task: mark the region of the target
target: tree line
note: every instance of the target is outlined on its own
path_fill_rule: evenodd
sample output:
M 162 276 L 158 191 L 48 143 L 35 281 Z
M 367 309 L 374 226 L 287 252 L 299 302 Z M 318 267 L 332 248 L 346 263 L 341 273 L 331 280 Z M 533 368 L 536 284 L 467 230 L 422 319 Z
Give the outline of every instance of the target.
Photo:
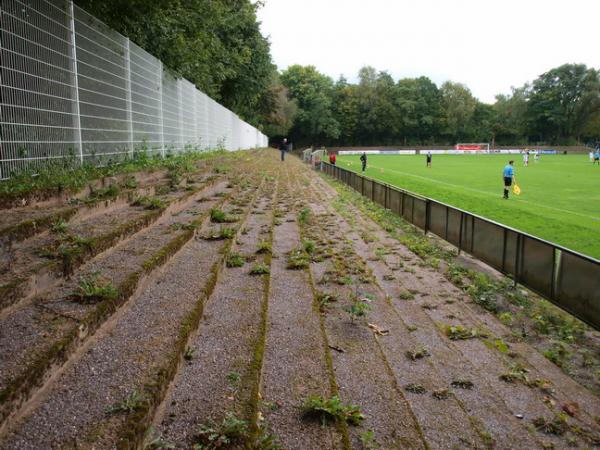
M 467 86 L 449 80 L 438 87 L 428 77 L 406 78 L 396 81 L 385 71 L 377 72 L 373 67 L 362 67 L 358 74 L 358 82 L 353 84 L 341 77 L 335 82 L 312 66 L 291 66 L 282 73 L 281 82 L 287 90 L 289 98 L 297 107 L 289 135 L 295 143 L 347 146 L 366 145 L 452 145 L 458 142 L 489 142 L 497 145 L 536 144 L 571 145 L 597 142 L 600 138 L 600 76 L 598 70 L 579 64 L 565 64 L 541 75 L 533 82 L 512 90 L 510 95 L 498 95 L 494 104 L 483 103 L 473 96 Z
M 256 13 L 262 2 L 247 0 L 75 0 L 77 4 L 154 55 L 178 75 L 185 77 L 203 91 L 275 140 L 288 135 L 296 145 L 451 145 L 457 142 L 488 142 L 507 145 L 544 143 L 565 145 L 594 142 L 600 139 L 600 78 L 598 70 L 579 64 L 565 64 L 539 76 L 535 81 L 514 89 L 510 95 L 498 95 L 494 104 L 481 103 L 466 86 L 449 80 L 439 87 L 427 77 L 394 79 L 386 72 L 366 66 L 359 70 L 357 83 L 350 83 L 342 77 L 335 81 L 312 66 L 294 65 L 279 73 L 272 61 L 268 39 L 261 35 Z

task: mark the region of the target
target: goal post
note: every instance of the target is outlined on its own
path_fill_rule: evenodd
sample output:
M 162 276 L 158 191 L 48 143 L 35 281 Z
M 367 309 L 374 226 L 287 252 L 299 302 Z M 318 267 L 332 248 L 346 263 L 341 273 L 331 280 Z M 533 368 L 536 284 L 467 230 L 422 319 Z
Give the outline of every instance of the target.
M 455 146 L 455 150 L 472 151 L 476 151 L 489 152 L 490 147 L 490 143 L 457 143 Z

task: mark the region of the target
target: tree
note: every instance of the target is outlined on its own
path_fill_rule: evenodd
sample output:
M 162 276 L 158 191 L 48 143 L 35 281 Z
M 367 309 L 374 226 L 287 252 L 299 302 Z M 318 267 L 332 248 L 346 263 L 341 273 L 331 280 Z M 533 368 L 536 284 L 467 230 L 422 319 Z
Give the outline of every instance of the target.
M 559 143 L 567 143 L 571 140 L 575 139 L 579 141 L 590 120 L 600 108 L 600 78 L 597 70 L 588 68 L 582 64 L 566 64 L 542 74 L 542 75 L 534 81 L 529 98 L 528 116 L 531 124 L 532 131 L 546 140 Z
M 441 109 L 440 105 L 441 99 L 439 91 L 436 85 L 428 77 L 421 77 L 417 78 L 407 78 L 398 81 L 396 92 L 395 103 L 400 111 L 401 121 L 400 133 L 403 137 L 405 145 L 409 143 L 414 143 L 422 145 L 435 142 L 437 137 L 441 134 Z
M 527 97 L 530 85 L 526 85 L 520 88 L 512 88 L 512 95 L 497 95 L 495 104 L 493 105 L 494 113 L 492 127 L 492 143 L 506 144 L 527 143 L 527 115 L 528 101 Z
M 441 102 L 444 120 L 444 134 L 449 140 L 454 141 L 469 140 L 470 128 L 471 122 L 478 102 L 472 95 L 469 89 L 465 86 L 459 83 L 447 81 L 442 86 L 440 90 L 441 96 Z
M 318 145 L 326 143 L 338 138 L 340 134 L 340 126 L 333 114 L 332 102 L 334 87 L 332 79 L 318 72 L 314 66 L 307 66 L 293 65 L 281 74 L 281 82 L 288 90 L 290 98 L 296 100 L 298 107 L 295 122 L 290 135 L 297 143 Z

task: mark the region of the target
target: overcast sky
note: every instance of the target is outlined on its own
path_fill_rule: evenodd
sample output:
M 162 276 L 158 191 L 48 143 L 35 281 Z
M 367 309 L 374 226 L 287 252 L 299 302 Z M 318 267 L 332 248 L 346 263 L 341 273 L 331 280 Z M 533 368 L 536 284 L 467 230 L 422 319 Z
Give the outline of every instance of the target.
M 270 38 L 273 61 L 282 70 L 293 64 L 314 65 L 319 71 L 337 79 L 342 73 L 350 82 L 356 82 L 358 69 L 366 64 L 389 72 L 395 80 L 407 77 L 427 76 L 439 86 L 446 80 L 463 83 L 483 102 L 493 103 L 496 93 L 510 93 L 511 86 L 520 87 L 550 69 L 566 63 L 582 63 L 600 70 L 600 0 L 270 0 L 266 0 L 258 15 L 263 34 Z

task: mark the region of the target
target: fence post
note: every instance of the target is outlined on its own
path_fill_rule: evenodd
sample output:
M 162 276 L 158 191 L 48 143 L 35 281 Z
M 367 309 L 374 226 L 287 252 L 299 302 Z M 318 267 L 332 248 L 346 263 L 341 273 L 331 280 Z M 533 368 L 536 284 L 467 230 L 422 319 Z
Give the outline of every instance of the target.
M 426 236 L 429 230 L 430 220 L 430 200 L 428 199 L 426 199 L 426 213 L 425 222 L 424 233 Z
M 517 242 L 515 258 L 515 263 L 514 282 L 513 287 L 517 287 L 520 270 L 520 265 L 522 249 L 522 236 L 519 232 L 519 234 L 517 234 Z
M 128 132 L 129 140 L 129 151 L 132 158 L 133 156 L 134 149 L 133 140 L 133 129 L 132 106 L 131 77 L 131 71 L 130 48 L 130 40 L 126 39 L 125 51 L 126 67 L 126 93 L 127 115 Z
M 164 128 L 163 105 L 163 63 L 159 59 L 159 107 L 160 129 L 160 139 L 161 157 L 164 158 L 165 156 L 164 133 Z
M 458 255 L 460 255 L 462 248 L 463 225 L 464 219 L 464 214 L 462 211 L 460 214 L 459 234 L 458 253 Z
M 83 150 L 82 145 L 81 122 L 79 102 L 78 76 L 77 61 L 76 36 L 73 0 L 69 0 L 70 25 L 71 41 L 71 50 L 72 64 L 73 68 L 72 72 L 74 96 L 74 103 L 75 107 L 74 120 L 75 136 L 80 162 L 80 164 L 83 164 Z

